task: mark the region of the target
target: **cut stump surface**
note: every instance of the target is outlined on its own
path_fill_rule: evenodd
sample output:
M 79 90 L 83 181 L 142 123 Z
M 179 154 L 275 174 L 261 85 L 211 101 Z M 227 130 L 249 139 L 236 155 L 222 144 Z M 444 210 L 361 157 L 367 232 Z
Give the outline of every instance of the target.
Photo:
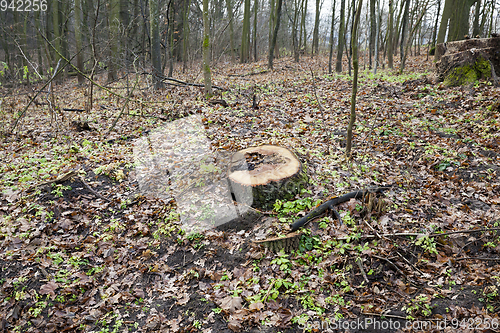
M 302 172 L 302 165 L 293 152 L 286 148 L 272 145 L 262 145 L 264 146 L 252 147 L 236 152 L 232 157 L 228 171 L 228 177 L 232 192 L 236 200 L 254 207 L 268 210 L 272 208 L 276 200 L 281 199 L 292 199 L 304 187 L 307 180 L 306 174 Z

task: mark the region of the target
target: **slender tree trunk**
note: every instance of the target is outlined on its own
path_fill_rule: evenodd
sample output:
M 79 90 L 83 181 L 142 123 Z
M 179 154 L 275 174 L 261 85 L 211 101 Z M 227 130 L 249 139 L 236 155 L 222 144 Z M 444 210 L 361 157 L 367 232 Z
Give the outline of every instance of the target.
M 275 0 L 270 0 L 270 8 L 269 27 L 269 32 L 268 41 L 269 47 L 271 46 L 275 23 L 276 11 Z
M 410 0 L 405 0 L 404 7 L 404 12 L 402 20 L 402 29 L 401 33 L 400 50 L 400 58 L 403 59 L 405 55 L 404 54 L 404 49 L 408 27 L 409 15 L 409 10 Z M 411 40 L 408 40 L 408 42 L 411 46 Z
M 329 44 L 330 48 L 329 52 L 329 56 L 328 71 L 330 75 L 332 72 L 332 64 L 334 45 L 334 38 L 335 18 L 335 13 L 336 1 L 334 0 L 332 6 L 332 17 L 331 22 L 330 37 Z
M 244 0 L 244 8 L 243 25 L 242 29 L 241 50 L 241 56 L 240 61 L 243 63 L 248 62 L 250 54 L 250 23 L 251 9 L 251 5 L 250 0 Z
M 158 0 L 149 0 L 150 20 L 151 51 L 151 55 L 153 72 L 153 80 L 156 90 L 163 87 L 162 75 L 163 77 L 161 62 L 161 50 L 160 46 L 159 23 L 159 15 Z
M 82 47 L 82 32 L 81 34 L 82 26 L 82 15 L 81 0 L 74 0 L 74 23 L 75 39 L 77 56 L 76 57 L 78 70 L 83 73 L 84 72 L 83 57 L 84 55 Z M 80 85 L 84 83 L 84 78 L 82 74 L 79 73 L 77 74 L 78 82 Z
M 379 61 L 379 38 L 381 22 L 380 0 L 378 0 L 377 3 L 377 13 L 375 21 L 376 30 L 375 45 L 375 53 L 374 72 L 373 70 L 374 75 L 376 75 Z
M 297 33 L 298 35 L 298 24 L 300 8 L 300 0 L 294 0 L 294 9 L 292 27 L 292 39 L 294 56 L 294 60 L 295 62 L 299 62 L 300 54 L 300 42 L 299 44 Z
M 490 23 L 488 31 L 488 37 L 490 37 L 491 39 L 492 33 L 494 15 L 495 3 L 497 1 L 492 1 L 491 4 L 491 10 Z
M 374 54 L 375 49 L 376 37 L 376 12 L 375 10 L 376 0 L 370 0 L 370 24 L 369 49 L 369 67 L 371 70 L 372 66 L 372 58 Z
M 316 6 L 315 21 L 313 35 L 313 47 L 312 45 L 313 50 L 312 53 L 317 55 L 319 51 L 319 28 L 320 8 L 320 0 L 316 0 Z
M 474 19 L 473 26 L 473 30 L 472 35 L 475 37 L 479 35 L 480 34 L 479 25 L 479 20 L 481 8 L 481 0 L 477 0 L 475 8 Z
M 209 0 L 203 0 L 203 23 L 204 27 L 203 50 L 203 65 L 204 79 L 205 93 L 207 97 L 211 97 L 212 93 L 211 71 L 210 68 L 210 40 L 209 36 L 210 32 L 209 11 Z
M 441 0 L 437 0 L 437 5 L 438 5 L 437 9 L 435 22 L 433 30 L 432 40 L 432 44 L 431 44 L 433 48 L 436 46 L 436 40 L 438 23 L 440 14 L 441 4 Z
M 357 92 L 358 70 L 358 28 L 360 15 L 363 1 L 359 0 L 358 7 L 356 11 L 356 15 L 354 20 L 351 38 L 352 53 L 354 74 L 352 90 L 351 101 L 351 109 L 350 120 L 347 131 L 346 146 L 346 156 L 351 157 L 352 138 L 353 134 L 353 128 L 355 123 L 356 117 L 356 98 Z
M 166 16 L 167 14 L 168 21 L 168 30 L 166 36 L 167 41 L 166 46 L 167 44 L 168 60 L 168 67 L 169 67 L 167 76 L 171 78 L 173 74 L 174 56 L 174 20 L 175 16 L 173 4 L 173 0 L 170 0 L 168 4 Z
M 119 30 L 120 24 L 120 0 L 111 0 L 110 5 L 109 16 L 108 21 L 109 19 L 110 41 L 110 49 L 108 67 L 108 82 L 113 81 L 117 79 L 118 56 L 119 58 L 118 49 Z
M 254 57 L 254 61 L 256 62 L 258 61 L 257 54 L 257 28 L 258 8 L 258 0 L 254 0 L 254 13 L 253 32 L 253 45 Z
M 182 30 L 183 38 L 182 36 L 183 48 L 183 68 L 182 70 L 184 74 L 187 68 L 188 59 L 189 41 L 190 28 L 189 25 L 189 13 L 191 4 L 190 0 L 184 0 L 183 5 L 183 15 Z
M 43 62 L 43 58 L 42 51 L 44 47 L 44 42 L 39 31 L 42 31 L 40 24 L 41 18 L 41 12 L 36 10 L 35 15 L 35 32 L 37 39 L 37 47 L 38 67 L 38 71 L 42 76 L 44 72 Z
M 269 48 L 268 68 L 273 69 L 274 51 L 274 49 L 276 45 L 278 32 L 279 32 L 279 28 L 280 24 L 282 7 L 283 0 L 278 0 L 278 2 L 276 12 L 276 25 L 275 25 L 271 44 Z
M 344 46 L 345 24 L 345 0 L 341 0 L 340 17 L 340 22 L 338 43 L 337 50 L 336 66 L 335 69 L 338 73 L 342 72 L 342 59 Z
M 233 14 L 233 10 L 231 0 L 226 0 L 226 4 L 228 13 L 229 23 L 230 44 L 231 52 L 231 56 L 232 64 L 236 62 L 235 52 L 234 33 Z
M 387 52 L 388 64 L 388 68 L 393 69 L 393 39 L 394 41 L 393 34 L 393 0 L 389 0 L 389 16 L 388 31 L 387 48 L 386 46 Z
M 307 12 L 308 0 L 304 0 L 303 5 L 302 11 L 301 26 L 301 30 L 302 32 L 301 37 L 303 34 L 303 45 L 302 47 L 304 51 L 304 55 L 308 54 L 307 53 L 307 39 L 306 20 Z
M 59 14 L 59 1 L 57 0 L 52 0 L 52 8 L 51 12 L 52 16 L 53 34 L 54 48 L 59 52 L 61 52 L 61 35 L 60 31 Z M 54 63 L 52 66 L 54 68 L 60 58 L 56 51 L 54 54 Z

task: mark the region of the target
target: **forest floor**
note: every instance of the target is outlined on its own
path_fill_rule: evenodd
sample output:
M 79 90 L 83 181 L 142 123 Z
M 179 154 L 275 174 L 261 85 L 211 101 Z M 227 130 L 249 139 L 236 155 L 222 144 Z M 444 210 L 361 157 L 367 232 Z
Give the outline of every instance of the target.
M 13 123 L 40 85 L 0 88 L 0 242 L 0 331 L 13 332 L 228 332 L 237 331 L 293 332 L 330 330 L 355 332 L 424 331 L 499 331 L 500 289 L 500 178 L 500 89 L 484 81 L 468 87 L 448 88 L 435 81 L 432 61 L 422 57 L 410 58 L 404 75 L 382 69 L 376 74 L 361 70 L 352 161 L 345 158 L 345 139 L 350 110 L 352 78 L 345 74 L 327 74 L 327 58 L 304 58 L 299 65 L 286 58 L 276 60 L 274 72 L 266 71 L 264 62 L 241 65 L 222 63 L 213 69 L 213 83 L 224 89 L 214 98 L 226 101 L 229 107 L 207 102 L 200 87 L 169 85 L 155 92 L 144 75 L 113 131 L 107 131 L 125 104 L 126 79 L 108 85 L 121 98 L 96 87 L 94 109 L 89 113 L 61 109 L 83 109 L 87 90 L 71 79 L 55 86 L 53 104 L 60 109 L 51 113 L 45 91 L 26 112 L 12 133 Z M 262 213 L 249 230 L 209 230 L 187 233 L 175 199 L 140 184 L 140 176 L 148 178 L 148 170 L 138 170 L 137 150 L 140 140 L 154 139 L 155 131 L 166 128 L 167 135 L 189 141 L 191 132 L 174 124 L 187 119 L 200 127 L 212 153 L 217 156 L 264 143 L 292 148 L 306 168 L 310 182 L 294 200 L 276 203 L 273 210 Z M 305 227 L 297 251 L 274 253 L 250 240 L 283 234 L 294 220 L 310 211 L 317 203 L 357 189 L 388 184 L 394 185 L 380 197 L 384 209 L 368 210 L 363 200 L 352 200 L 337 207 L 343 223 L 327 213 Z M 179 79 L 201 83 L 201 72 L 192 70 Z M 149 184 L 169 178 L 153 171 Z M 66 181 L 45 184 L 75 170 Z M 127 81 L 133 87 L 135 75 Z

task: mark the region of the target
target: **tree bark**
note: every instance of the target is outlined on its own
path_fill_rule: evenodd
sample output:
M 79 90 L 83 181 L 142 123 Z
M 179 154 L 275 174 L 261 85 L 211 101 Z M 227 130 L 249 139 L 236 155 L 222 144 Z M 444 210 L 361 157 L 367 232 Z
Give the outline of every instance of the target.
M 209 0 L 203 0 L 203 23 L 204 27 L 203 50 L 203 67 L 204 77 L 205 93 L 209 98 L 212 94 L 212 84 L 211 80 L 210 59 L 210 40 L 209 36 L 210 32 L 210 26 L 208 10 L 209 10 Z
M 330 37 L 329 44 L 330 48 L 329 52 L 329 56 L 328 71 L 330 75 L 332 72 L 332 63 L 333 55 L 334 43 L 334 39 L 333 34 L 334 36 L 335 20 L 335 9 L 336 1 L 334 0 L 332 6 L 332 17 L 331 22 Z
M 82 35 L 81 31 L 82 27 L 82 15 L 81 0 L 74 0 L 74 23 L 75 39 L 77 56 L 76 57 L 77 63 L 77 67 L 80 72 L 84 72 L 83 59 L 84 53 L 83 55 L 82 42 Z M 79 72 L 77 75 L 79 85 L 84 83 L 84 77 Z
M 233 15 L 234 15 L 231 0 L 226 0 L 227 12 L 228 10 L 229 25 L 230 43 L 231 53 L 230 51 L 232 63 L 236 62 L 235 52 L 234 33 Z
M 183 47 L 183 72 L 184 74 L 187 68 L 188 59 L 189 41 L 190 28 L 189 25 L 189 14 L 190 10 L 191 2 L 190 0 L 184 0 L 183 3 L 183 11 L 182 16 L 183 14 L 182 26 L 183 24 L 182 31 L 183 35 L 182 39 Z
M 473 31 L 472 33 L 473 37 L 480 35 L 479 25 L 479 21 L 481 6 L 481 0 L 477 0 L 475 8 L 474 18 L 473 27 Z
M 393 17 L 393 0 L 389 0 L 389 14 L 388 33 L 387 44 L 386 48 L 387 50 L 388 68 L 393 69 Z
M 375 52 L 376 34 L 376 12 L 375 10 L 376 0 L 370 0 L 370 26 L 369 47 L 369 67 L 371 70 L 372 66 L 372 59 Z
M 346 146 L 346 156 L 351 157 L 352 137 L 353 128 L 356 118 L 356 113 L 355 109 L 356 105 L 357 85 L 358 77 L 358 28 L 360 15 L 363 1 L 359 0 L 358 8 L 357 8 L 352 30 L 351 40 L 353 65 L 354 74 L 353 81 L 351 100 L 351 109 L 350 120 L 347 131 Z
M 278 33 L 280 24 L 281 17 L 282 5 L 283 0 L 278 0 L 278 3 L 276 11 L 276 25 L 275 25 L 271 44 L 269 48 L 268 68 L 273 69 L 274 51 L 275 45 L 276 47 L 277 37 Z
M 251 9 L 251 5 L 250 0 L 244 0 L 244 8 L 243 25 L 242 29 L 241 50 L 241 56 L 240 60 L 242 64 L 248 62 L 250 54 L 250 23 Z
M 312 47 L 313 49 L 312 53 L 317 55 L 319 51 L 319 28 L 320 8 L 320 0 L 316 0 L 316 4 L 315 21 L 313 35 L 313 43 Z
M 151 46 L 151 54 L 153 73 L 153 80 L 155 87 L 155 89 L 159 89 L 163 87 L 163 83 L 162 78 L 163 76 L 161 62 L 160 35 L 159 37 L 159 15 L 158 0 L 149 0 L 150 18 L 150 24 Z
M 119 56 L 118 51 L 119 30 L 120 24 L 120 0 L 111 0 L 108 18 L 108 22 L 110 34 L 109 37 L 110 49 L 108 67 L 108 81 L 113 81 L 117 79 L 118 56 Z
M 344 45 L 345 23 L 345 0 L 341 0 L 340 16 L 339 39 L 338 37 L 337 55 L 335 71 L 339 73 L 342 72 L 342 60 Z
M 254 13 L 253 32 L 253 45 L 254 61 L 256 62 L 258 61 L 257 52 L 257 28 L 258 8 L 258 0 L 254 0 Z
M 437 30 L 440 13 L 441 5 L 441 0 L 438 0 L 437 3 L 438 6 L 437 9 L 435 22 L 433 30 L 432 41 L 432 47 L 435 47 L 436 43 Z

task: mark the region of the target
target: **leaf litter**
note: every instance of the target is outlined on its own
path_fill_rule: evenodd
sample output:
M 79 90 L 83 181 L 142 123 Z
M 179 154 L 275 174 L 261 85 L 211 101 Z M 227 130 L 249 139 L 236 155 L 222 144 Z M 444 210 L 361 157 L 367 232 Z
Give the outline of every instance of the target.
M 353 162 L 343 157 L 350 99 L 351 80 L 347 75 L 325 74 L 326 58 L 305 59 L 311 71 L 285 58 L 277 61 L 273 72 L 263 72 L 264 63 L 214 67 L 214 83 L 227 89 L 218 97 L 228 104 L 204 101 L 202 89 L 191 87 L 171 87 L 158 91 L 146 90 L 129 103 L 128 115 L 124 115 L 109 136 L 104 135 L 124 101 L 98 91 L 95 108 L 85 116 L 61 112 L 54 121 L 45 105 L 31 108 L 14 134 L 9 134 L 10 123 L 26 101 L 1 91 L 10 108 L 2 119 L 0 204 L 1 328 L 8 331 L 43 332 L 82 331 L 86 332 L 113 331 L 221 332 L 240 331 L 253 327 L 261 330 L 297 332 L 307 323 L 374 318 L 391 318 L 402 323 L 416 319 L 474 321 L 474 330 L 485 330 L 485 323 L 498 320 L 500 276 L 498 227 L 500 195 L 499 178 L 499 112 L 494 106 L 500 90 L 484 81 L 469 87 L 447 88 L 434 80 L 429 63 L 422 57 L 413 57 L 407 74 L 397 76 L 385 70 L 375 76 L 366 71 L 360 77 Z M 310 182 L 302 194 L 266 213 L 251 229 L 222 231 L 216 228 L 187 232 L 176 196 L 143 192 L 133 148 L 134 144 L 175 120 L 191 116 L 200 118 L 210 156 L 204 163 L 206 172 L 192 169 L 190 181 L 204 181 L 203 187 L 216 183 L 228 154 L 254 145 L 273 144 L 291 148 L 306 166 Z M 388 203 L 381 211 L 367 209 L 367 203 L 357 199 L 339 206 L 341 222 L 329 214 L 312 222 L 302 236 L 298 251 L 274 253 L 249 241 L 256 235 L 270 238 L 284 233 L 289 223 L 313 209 L 313 203 L 362 187 L 394 184 L 383 199 Z M 56 88 L 57 104 L 74 108 L 82 108 L 84 90 L 70 81 Z M 73 170 L 79 175 L 60 184 L 36 186 Z M 150 184 L 161 186 L 170 178 L 158 168 Z M 70 123 L 76 119 L 87 122 L 90 130 L 77 131 Z M 180 161 L 178 156 L 172 156 L 172 163 Z

